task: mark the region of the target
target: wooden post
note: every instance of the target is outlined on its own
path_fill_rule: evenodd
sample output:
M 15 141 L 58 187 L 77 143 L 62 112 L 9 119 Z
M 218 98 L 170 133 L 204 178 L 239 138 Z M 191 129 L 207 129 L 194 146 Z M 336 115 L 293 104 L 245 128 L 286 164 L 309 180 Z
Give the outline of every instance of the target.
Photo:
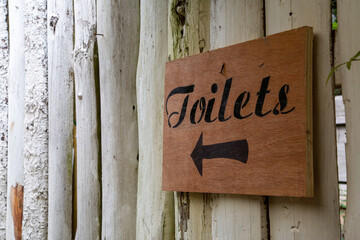
M 359 108 L 360 98 L 358 91 L 360 86 L 359 78 L 360 70 L 360 66 L 359 62 L 353 62 L 350 71 L 344 66 L 340 69 L 341 76 L 341 80 L 343 92 L 343 97 L 345 105 L 346 123 L 346 138 L 347 136 L 346 151 L 347 179 L 347 200 L 345 226 L 345 239 L 360 239 L 360 233 L 359 225 L 360 217 L 360 206 L 359 202 L 360 194 L 359 186 L 360 182 L 359 169 L 360 171 L 359 161 L 360 151 L 359 147 L 360 137 L 360 128 L 359 124 L 360 114 Z M 360 32 L 359 34 L 360 19 L 359 14 L 360 6 L 358 1 L 338 1 L 338 21 L 339 59 L 339 63 L 346 62 L 360 50 Z
M 186 1 L 170 0 L 168 7 L 168 48 L 169 60 L 173 60 L 209 50 L 210 45 L 209 36 L 209 28 L 210 2 L 205 0 L 191 1 Z M 176 239 L 211 239 L 211 215 L 209 214 L 210 208 L 210 198 L 205 194 L 188 193 L 180 192 L 175 192 L 175 235 Z
M 169 6 L 169 56 L 171 60 L 197 53 L 260 37 L 263 35 L 262 1 L 251 2 L 243 1 L 214 1 L 210 2 L 206 1 L 191 2 L 185 1 L 170 1 Z M 245 238 L 261 239 L 261 237 L 267 237 L 266 224 L 266 214 L 264 206 L 264 199 L 257 197 L 243 197 L 232 195 L 181 193 L 176 193 L 175 198 L 176 239 L 222 239 Z
M 23 204 L 22 199 L 24 182 L 23 159 L 24 122 L 25 74 L 24 49 L 24 6 L 23 1 L 17 0 L 9 1 L 9 38 L 12 39 L 9 43 L 10 50 L 9 53 L 9 85 L 8 92 L 9 96 L 8 135 L 8 154 L 7 195 L 7 208 L 6 239 L 12 240 L 21 238 L 22 234 L 22 226 Z M 16 211 L 18 214 L 14 215 L 11 213 Z M 18 201 L 11 201 L 11 199 L 16 200 Z M 20 204 L 15 204 L 16 202 Z
M 174 239 L 174 209 L 173 194 L 170 192 L 165 192 L 161 191 L 163 131 L 163 101 L 164 89 L 165 63 L 167 59 L 167 48 L 165 47 L 167 43 L 167 1 L 145 0 L 141 2 L 140 46 L 137 72 L 137 93 L 139 145 L 139 161 L 137 207 L 137 230 L 136 238 L 139 240 L 151 239 L 168 240 Z
M 25 47 L 25 90 L 24 135 L 24 202 L 23 207 L 24 211 L 23 218 L 23 233 L 22 235 L 24 239 L 43 239 L 47 237 L 48 215 L 48 90 L 47 39 L 47 13 L 46 0 L 24 0 L 24 29 Z
M 310 199 L 294 198 L 270 198 L 270 233 L 273 239 L 339 239 L 340 235 L 338 194 L 338 186 L 336 152 L 335 121 L 334 104 L 333 83 L 326 84 L 326 78 L 331 69 L 330 34 L 331 28 L 330 1 L 317 0 L 295 1 L 288 1 L 272 0 L 266 2 L 265 10 L 266 20 L 266 34 L 272 34 L 306 25 L 313 27 L 314 37 L 314 68 L 313 75 L 314 87 L 313 91 L 314 111 L 314 187 L 315 197 Z
M 241 196 L 221 194 L 214 194 L 212 197 L 212 239 L 265 239 L 268 237 L 267 226 L 265 198 L 256 196 Z M 211 4 L 210 41 L 211 49 L 214 49 L 262 37 L 264 33 L 263 24 L 263 11 L 262 13 L 263 3 L 261 0 L 251 1 L 246 0 L 240 1 L 229 1 L 223 0 L 217 1 L 213 0 Z
M 100 146 L 99 140 L 100 136 L 99 127 L 99 113 L 97 93 L 98 91 L 98 80 L 96 48 L 96 1 L 75 1 L 74 7 L 75 23 L 75 40 L 74 61 L 76 112 L 77 150 L 77 203 L 77 228 L 76 239 L 100 239 L 101 213 L 101 195 L 100 184 L 101 178 L 99 175 L 100 171 Z
M 0 0 L 0 66 L 0 194 L 0 238 L 5 240 L 6 236 L 6 203 L 7 181 L 8 147 L 8 78 L 9 56 L 8 28 L 7 19 L 8 14 L 7 1 L 5 0 Z
M 99 57 L 101 112 L 101 136 L 102 172 L 102 239 L 136 239 L 136 212 L 138 153 L 138 145 L 136 99 L 136 70 L 138 57 L 139 39 L 139 1 L 127 0 L 118 1 L 101 0 L 97 2 L 97 38 L 99 45 Z
M 70 239 L 72 235 L 72 179 L 73 175 L 72 158 L 73 147 L 74 93 L 74 78 L 72 62 L 73 38 L 73 2 L 70 0 L 62 1 L 48 0 L 47 7 L 47 16 L 48 28 L 47 33 L 48 45 L 49 111 L 49 190 L 48 239 Z

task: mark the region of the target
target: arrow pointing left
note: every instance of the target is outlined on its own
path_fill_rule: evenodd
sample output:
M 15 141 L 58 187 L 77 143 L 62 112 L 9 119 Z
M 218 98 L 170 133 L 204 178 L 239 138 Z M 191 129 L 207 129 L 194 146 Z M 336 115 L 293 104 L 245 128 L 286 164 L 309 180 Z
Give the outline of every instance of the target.
M 225 158 L 232 159 L 242 162 L 246 164 L 248 157 L 249 148 L 248 147 L 248 143 L 246 139 L 210 145 L 203 145 L 203 134 L 202 132 L 192 153 L 191 152 L 191 156 L 197 168 L 200 175 L 202 176 L 202 171 L 203 159 Z

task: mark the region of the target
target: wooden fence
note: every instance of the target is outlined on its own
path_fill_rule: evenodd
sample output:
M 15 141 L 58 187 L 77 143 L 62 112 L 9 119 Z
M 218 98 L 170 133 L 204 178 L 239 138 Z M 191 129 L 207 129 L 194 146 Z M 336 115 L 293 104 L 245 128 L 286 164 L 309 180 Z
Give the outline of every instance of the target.
M 360 2 L 356 0 L 337 0 L 338 31 L 335 35 L 331 27 L 331 0 L 142 0 L 138 1 L 78 0 L 0 0 L 0 239 L 126 239 L 151 240 L 191 239 L 195 240 L 266 239 L 285 240 L 294 239 L 340 239 L 340 228 L 334 92 L 334 79 L 326 85 L 327 76 L 334 65 L 349 60 L 360 48 Z M 165 62 L 241 42 L 265 36 L 306 25 L 313 27 L 314 35 L 313 87 L 314 91 L 314 169 L 315 197 L 310 199 L 298 198 L 169 192 L 161 191 L 164 74 Z M 342 85 L 345 106 L 347 173 L 347 209 L 345 227 L 345 239 L 350 240 L 360 239 L 360 162 L 360 101 L 359 86 L 360 65 L 354 63 L 351 69 L 341 68 L 335 75 L 337 85 Z

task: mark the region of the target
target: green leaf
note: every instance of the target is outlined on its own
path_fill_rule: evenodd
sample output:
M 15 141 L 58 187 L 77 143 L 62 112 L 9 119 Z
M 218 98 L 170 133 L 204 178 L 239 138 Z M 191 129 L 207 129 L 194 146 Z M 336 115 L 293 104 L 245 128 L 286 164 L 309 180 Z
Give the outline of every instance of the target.
M 337 22 L 333 22 L 332 25 L 332 30 L 337 30 L 338 29 L 338 25 Z
M 330 72 L 326 80 L 326 85 L 333 74 L 335 70 L 334 71 L 334 67 Z
M 350 61 L 346 63 L 346 66 L 349 71 L 351 68 L 351 61 Z
M 355 60 L 356 58 L 360 56 L 360 51 L 358 51 L 351 59 L 351 60 Z

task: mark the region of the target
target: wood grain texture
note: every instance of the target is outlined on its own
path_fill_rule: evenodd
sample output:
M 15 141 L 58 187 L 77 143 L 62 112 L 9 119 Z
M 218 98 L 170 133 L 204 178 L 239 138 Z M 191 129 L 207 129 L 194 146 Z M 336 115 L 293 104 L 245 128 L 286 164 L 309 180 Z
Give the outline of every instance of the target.
M 97 96 L 97 72 L 96 39 L 96 1 L 76 1 L 74 5 L 75 25 L 75 39 L 74 60 L 76 112 L 77 150 L 77 200 L 78 204 L 76 209 L 77 225 L 76 239 L 100 239 L 101 233 L 101 195 L 100 184 L 101 180 L 99 163 L 100 161 L 99 106 L 98 108 L 99 100 Z
M 266 19 L 266 33 L 271 34 L 306 25 L 313 27 L 314 35 L 314 70 L 313 74 L 314 82 L 313 88 L 314 94 L 314 145 L 314 199 L 278 198 L 270 198 L 270 204 L 269 208 L 270 218 L 270 230 L 272 238 L 277 239 L 339 239 L 340 233 L 337 180 L 335 122 L 333 84 L 325 84 L 326 78 L 331 68 L 330 39 L 331 22 L 330 17 L 330 1 L 296 1 L 292 0 L 284 1 L 276 0 L 266 1 L 265 11 Z
M 167 1 L 158 2 L 154 0 L 141 1 L 140 10 L 141 15 L 140 32 L 140 42 L 139 57 L 137 71 L 137 108 L 138 118 L 139 152 L 138 187 L 137 200 L 137 217 L 136 238 L 139 240 L 153 239 L 168 240 L 174 239 L 175 235 L 174 210 L 174 200 L 173 193 L 161 191 L 162 156 L 163 114 L 164 80 L 165 74 L 165 63 L 167 59 L 167 48 L 163 47 L 167 45 Z
M 22 238 L 22 230 L 23 210 L 23 205 L 24 187 L 18 184 L 15 187 L 11 186 L 11 192 L 10 199 L 11 205 L 10 205 L 12 217 L 13 217 L 14 231 L 14 235 L 16 240 L 21 240 Z
M 311 132 L 312 121 L 311 100 L 311 92 L 307 88 L 312 82 L 308 74 L 311 69 L 309 62 L 313 54 L 307 50 L 312 48 L 312 29 L 304 27 L 295 30 L 185 58 L 167 63 L 165 74 L 164 147 L 163 178 L 163 190 L 179 191 L 246 194 L 255 195 L 304 196 L 312 196 L 312 171 L 312 138 L 306 135 Z M 173 94 L 174 89 L 191 85 L 191 92 L 180 94 Z M 203 106 L 196 105 L 197 100 L 203 98 Z M 288 89 L 285 99 L 281 97 L 284 93 L 281 89 Z M 269 92 L 263 100 L 261 96 L 264 91 Z M 242 101 L 236 103 L 241 96 L 247 104 Z M 225 62 L 223 73 L 219 72 Z M 228 99 L 224 100 L 224 95 L 228 94 Z M 215 101 L 211 108 L 211 100 Z M 283 100 L 288 103 L 283 105 Z M 184 118 L 180 117 L 184 113 Z
M 9 55 L 9 32 L 7 19 L 8 15 L 8 9 L 7 0 L 1 0 L 0 3 L 0 68 L 0 238 L 5 240 L 6 236 L 6 212 L 7 183 L 7 176 L 8 154 L 8 99 Z
M 101 106 L 101 135 L 102 171 L 102 239 L 127 239 L 131 240 L 136 238 L 136 218 L 138 155 L 138 136 L 136 102 L 136 70 L 138 57 L 139 39 L 139 23 L 140 19 L 139 1 L 127 0 L 118 1 L 98 0 L 97 5 L 97 28 L 99 48 L 99 62 Z
M 188 1 L 183 1 L 171 0 L 168 4 L 168 59 L 172 60 L 209 50 L 210 46 L 209 32 L 210 14 L 210 3 L 208 0 Z M 178 192 L 174 193 L 175 201 L 175 239 L 200 239 L 204 240 L 211 239 L 211 226 L 210 203 L 207 195 L 191 193 Z
M 10 50 L 9 53 L 9 89 L 8 87 L 9 101 L 8 130 L 8 154 L 7 195 L 7 206 L 11 206 L 10 195 L 11 197 L 11 187 L 14 187 L 18 184 L 22 186 L 24 185 L 23 155 L 24 139 L 24 109 L 25 87 L 25 79 L 24 40 L 24 8 L 23 1 L 9 1 L 9 38 L 12 39 L 9 43 Z M 15 230 L 13 222 L 13 216 L 11 211 L 11 207 L 7 207 L 6 232 L 6 239 L 10 240 L 15 239 Z
M 74 93 L 74 79 L 72 55 L 73 47 L 73 4 L 72 0 L 62 1 L 49 0 L 47 3 L 47 23 L 48 59 L 49 103 L 49 204 L 48 227 L 48 239 L 70 239 L 72 235 L 72 195 L 73 173 L 72 161 L 73 149 Z
M 353 62 L 351 70 L 346 69 L 345 67 L 340 70 L 344 101 L 345 105 L 346 125 L 346 135 L 347 139 L 346 148 L 347 178 L 347 206 L 345 225 L 345 239 L 356 239 L 360 238 L 360 231 L 359 227 L 360 215 L 360 206 L 359 202 L 360 194 L 359 186 L 360 182 L 359 170 L 360 170 L 359 162 L 360 150 L 359 146 L 360 140 L 360 128 L 359 124 L 360 116 L 359 106 L 360 102 L 360 98 L 358 90 L 360 86 L 359 80 L 360 68 L 359 62 Z M 340 62 L 346 62 L 360 50 L 360 32 L 359 34 L 360 19 L 359 15 L 360 5 L 359 1 L 338 1 L 338 10 L 339 24 L 338 33 Z

